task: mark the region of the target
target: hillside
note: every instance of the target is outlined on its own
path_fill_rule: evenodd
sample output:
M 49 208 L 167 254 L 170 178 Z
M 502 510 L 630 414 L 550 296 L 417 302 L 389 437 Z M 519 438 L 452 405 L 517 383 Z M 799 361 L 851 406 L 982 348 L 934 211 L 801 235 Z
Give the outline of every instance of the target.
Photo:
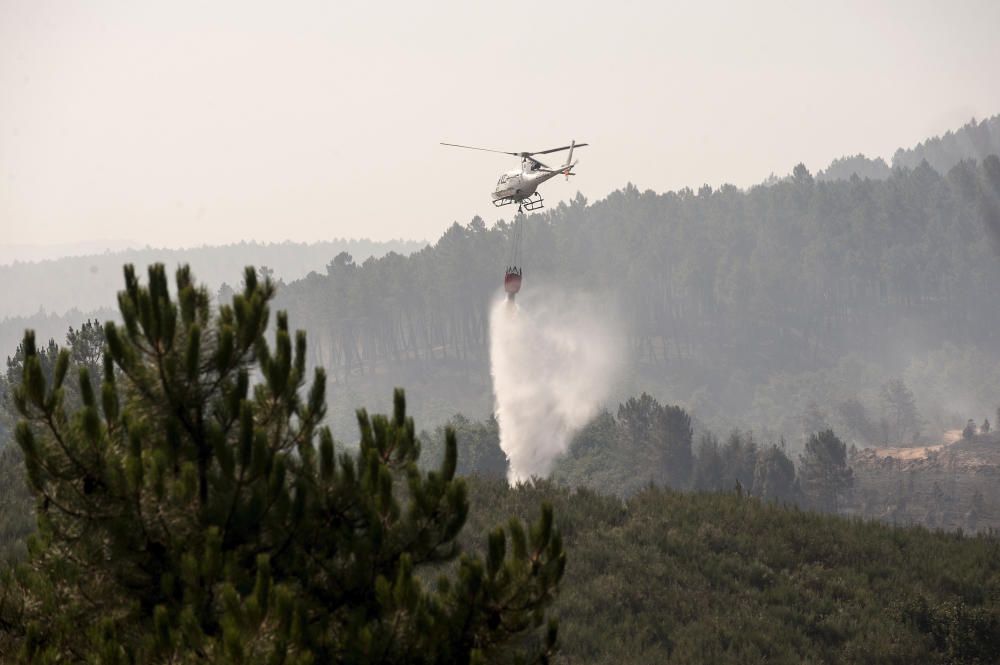
M 1000 656 L 1000 545 L 994 537 L 970 537 L 809 513 L 734 494 L 682 494 L 651 487 L 625 501 L 586 490 L 572 490 L 544 481 L 511 489 L 503 480 L 468 477 L 471 506 L 461 543 L 468 550 L 482 550 L 488 531 L 513 516 L 535 520 L 542 500 L 552 503 L 568 556 L 568 565 L 554 609 L 560 621 L 561 650 L 557 663 L 670 663 L 722 665 L 728 663 L 994 663 Z M 4 484 L 21 480 L 9 465 L 20 456 L 0 452 L 0 564 L 9 556 L 23 557 L 29 498 Z
M 624 503 L 585 491 L 571 492 L 546 483 L 510 490 L 501 481 L 472 480 L 472 512 L 465 542 L 480 547 L 485 528 L 512 513 L 534 517 L 539 500 L 552 501 L 570 558 L 557 605 L 563 650 L 558 663 L 627 663 L 993 663 L 1000 657 L 1000 546 L 993 538 L 967 538 L 915 528 L 900 528 L 791 510 L 735 495 L 704 494 L 684 495 L 652 488 Z
M 997 502 L 997 483 L 1000 478 L 1000 435 L 994 432 L 987 435 L 978 435 L 969 440 L 958 437 L 944 443 L 925 447 L 859 450 L 851 459 L 856 484 L 846 512 L 899 524 L 921 524 L 949 530 L 982 531 L 1000 529 L 1000 506 Z
M 840 406 L 857 399 L 871 421 L 880 418 L 882 385 L 898 377 L 913 391 L 926 431 L 945 430 L 994 412 L 999 399 L 1000 365 L 996 343 L 1000 322 L 1000 258 L 993 250 L 990 233 L 998 209 L 990 203 L 1000 191 L 1000 164 L 993 156 L 980 165 L 966 163 L 944 176 L 927 167 L 896 171 L 889 179 L 818 182 L 801 166 L 791 180 L 743 191 L 728 186 L 659 194 L 628 187 L 592 204 L 581 198 L 525 219 L 525 284 L 519 300 L 523 307 L 544 306 L 546 298 L 565 292 L 591 294 L 627 333 L 627 371 L 610 398 L 616 402 L 644 391 L 683 407 L 715 429 L 750 428 L 765 438 L 798 446 L 810 404 L 817 404 L 829 426 L 849 434 Z M 347 262 L 280 289 L 279 304 L 310 336 L 311 361 L 331 370 L 331 408 L 341 432 L 351 431 L 353 407 L 385 398 L 385 385 L 444 387 L 464 398 L 448 412 L 414 405 L 420 422 L 439 423 L 457 410 L 479 419 L 492 407 L 487 366 L 488 310 L 498 292 L 511 226 L 502 220 L 490 228 L 478 217 L 465 226 L 453 225 L 433 246 L 407 257 L 393 255 L 361 265 Z M 446 406 L 447 401 L 416 389 L 426 401 Z M 874 443 L 850 433 L 860 447 Z

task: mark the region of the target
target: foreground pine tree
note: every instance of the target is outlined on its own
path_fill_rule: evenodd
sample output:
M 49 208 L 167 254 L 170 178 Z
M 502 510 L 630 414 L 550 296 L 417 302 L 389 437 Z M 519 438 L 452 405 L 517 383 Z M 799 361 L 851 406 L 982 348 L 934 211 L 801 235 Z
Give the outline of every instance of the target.
M 278 313 L 273 347 L 265 339 L 273 286 L 247 269 L 243 292 L 213 312 L 206 290 L 195 285 L 187 267 L 176 272 L 176 298 L 171 296 L 163 266 L 150 267 L 148 286 L 141 286 L 129 265 L 119 301 L 123 325 L 106 324 L 103 381 L 81 365 L 77 376 L 82 407 L 70 413 L 64 397 L 70 358 L 64 350 L 47 381 L 31 333 L 25 334 L 23 380 L 14 397 L 22 419 L 15 432 L 37 502 L 38 528 L 27 563 L 0 579 L 0 647 L 28 662 L 435 663 L 546 661 L 555 648 L 556 626 L 543 620 L 564 570 L 565 558 L 549 507 L 527 533 L 517 520 L 489 535 L 487 560 L 459 553 L 456 539 L 468 512 L 465 484 L 455 477 L 457 443 L 449 430 L 442 469 L 424 473 L 417 468 L 420 445 L 399 390 L 391 418 L 359 412 L 360 448 L 356 454 L 338 453 L 330 432 L 323 426 L 325 375 L 318 368 L 305 395 L 305 335 L 290 333 L 285 315 Z

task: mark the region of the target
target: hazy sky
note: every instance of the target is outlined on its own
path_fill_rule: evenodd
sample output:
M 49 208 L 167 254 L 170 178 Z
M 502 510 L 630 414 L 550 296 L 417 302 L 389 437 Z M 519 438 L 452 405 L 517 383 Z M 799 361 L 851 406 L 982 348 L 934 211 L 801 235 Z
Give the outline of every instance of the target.
M 184 246 L 249 239 L 310 241 L 343 236 L 434 238 L 451 222 L 511 215 L 492 208 L 488 195 L 499 173 L 516 165 L 513 158 L 441 147 L 440 140 L 514 150 L 537 150 L 575 140 L 588 141 L 574 181 L 553 180 L 542 191 L 552 204 L 582 191 L 592 201 L 629 182 L 659 191 L 706 183 L 748 186 L 803 161 L 815 172 L 837 156 L 858 152 L 890 158 L 893 150 L 1000 110 L 1000 2 L 627 2 L 249 2 L 0 0 L 0 244 L 130 240 L 157 245 Z

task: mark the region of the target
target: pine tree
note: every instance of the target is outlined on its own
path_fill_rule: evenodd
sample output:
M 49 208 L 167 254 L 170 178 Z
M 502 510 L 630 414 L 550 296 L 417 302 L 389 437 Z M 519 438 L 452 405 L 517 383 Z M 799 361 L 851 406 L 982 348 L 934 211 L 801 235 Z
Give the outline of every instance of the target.
M 722 458 L 724 483 L 728 485 L 738 480 L 743 487 L 752 488 L 759 449 L 753 438 L 752 432 L 742 433 L 734 429 L 730 434 L 726 443 L 721 449 L 720 453 Z
M 643 465 L 654 472 L 653 479 L 677 488 L 686 488 L 690 483 L 693 461 L 691 446 L 693 435 L 690 417 L 681 407 L 661 404 L 654 398 L 644 392 L 639 398 L 632 397 L 618 407 L 618 417 L 626 447 L 630 448 L 638 458 L 643 459 Z
M 100 372 L 103 361 L 103 351 L 105 344 L 104 329 L 97 320 L 87 320 L 78 330 L 70 327 L 67 333 L 66 342 L 71 354 L 71 362 L 77 366 L 87 366 L 91 375 L 96 377 Z
M 206 289 L 197 286 L 186 266 L 178 270 L 173 297 L 162 265 L 151 266 L 148 286 L 141 286 L 131 266 L 125 266 L 125 290 L 118 295 L 123 325 L 106 323 L 103 380 L 97 388 L 85 362 L 78 369 L 80 408 L 68 410 L 65 395 L 70 352 L 61 350 L 47 379 L 32 333 L 25 334 L 23 378 L 13 397 L 22 418 L 15 430 L 38 511 L 38 532 L 31 543 L 29 561 L 5 577 L 0 607 L 0 652 L 18 644 L 20 659 L 30 662 L 79 662 L 460 663 L 493 660 L 546 661 L 556 648 L 556 624 L 541 629 L 565 567 L 565 557 L 550 507 L 543 506 L 539 522 L 526 531 L 516 519 L 489 535 L 486 559 L 460 552 L 456 540 L 468 513 L 465 482 L 455 477 L 457 450 L 454 432 L 448 431 L 441 469 L 422 473 L 416 465 L 421 449 L 401 391 L 397 391 L 391 417 L 358 412 L 360 443 L 356 454 L 340 451 L 322 421 L 325 413 L 325 373 L 318 367 L 306 394 L 305 333 L 290 334 L 285 313 L 277 314 L 273 346 L 265 340 L 274 285 L 248 267 L 242 292 L 213 312 Z M 434 570 L 441 574 L 431 589 L 424 587 Z
M 903 442 L 908 433 L 916 433 L 920 426 L 920 421 L 916 406 L 914 395 L 901 379 L 896 379 L 882 385 L 882 399 L 888 420 L 892 428 L 892 436 L 896 441 Z
M 766 500 L 787 503 L 794 502 L 797 498 L 797 490 L 795 470 L 794 464 L 781 449 L 776 446 L 772 445 L 758 452 L 754 474 L 752 494 Z
M 724 488 L 725 467 L 716 437 L 709 432 L 703 432 L 700 437 L 698 453 L 694 460 L 692 476 L 692 488 L 696 491 L 717 491 L 729 488 Z
M 839 500 L 843 493 L 853 485 L 853 474 L 847 463 L 847 446 L 829 429 L 810 436 L 806 444 L 804 453 L 800 457 L 800 467 L 799 478 L 803 492 L 810 498 L 817 509 L 835 512 L 838 508 Z

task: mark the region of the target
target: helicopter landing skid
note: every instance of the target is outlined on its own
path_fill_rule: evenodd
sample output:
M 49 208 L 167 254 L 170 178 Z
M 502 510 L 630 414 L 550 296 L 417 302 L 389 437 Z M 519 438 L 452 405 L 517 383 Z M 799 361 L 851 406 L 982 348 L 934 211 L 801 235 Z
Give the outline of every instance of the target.
M 529 211 L 534 211 L 543 208 L 543 200 L 539 192 L 536 192 L 530 197 L 519 199 L 511 197 L 500 198 L 492 200 L 494 207 L 500 207 L 516 203 L 518 204 L 518 212 Z
M 536 191 L 531 197 L 522 200 L 519 205 L 519 213 L 524 210 L 533 211 L 543 208 L 543 200 L 539 192 Z

